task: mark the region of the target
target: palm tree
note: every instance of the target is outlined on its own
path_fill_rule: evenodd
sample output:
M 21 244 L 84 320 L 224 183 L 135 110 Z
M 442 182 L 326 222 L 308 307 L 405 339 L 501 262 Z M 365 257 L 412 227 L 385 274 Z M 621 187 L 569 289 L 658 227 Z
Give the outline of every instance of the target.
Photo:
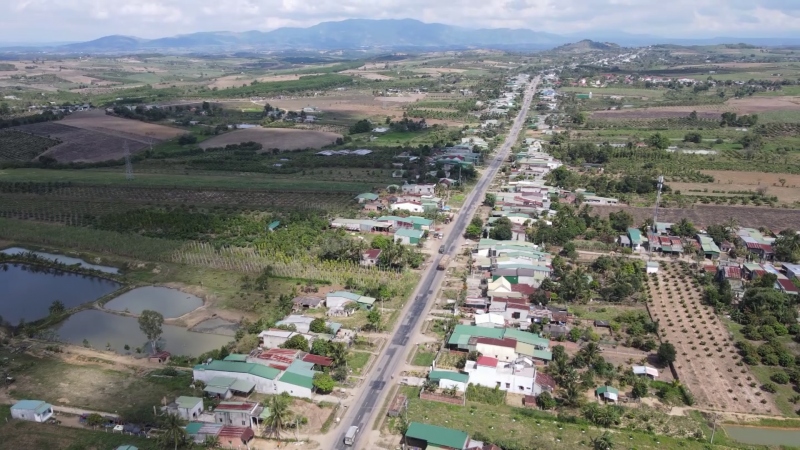
M 291 420 L 292 413 L 289 409 L 290 397 L 284 393 L 279 396 L 275 396 L 271 398 L 268 405 L 270 413 L 269 414 L 265 421 L 265 431 L 266 437 L 270 437 L 274 436 L 276 439 L 280 439 L 280 433 Z
M 607 430 L 602 435 L 596 438 L 591 438 L 592 448 L 595 450 L 613 450 L 614 446 L 611 436 Z
M 347 349 L 343 343 L 334 343 L 330 346 L 328 355 L 333 361 L 333 367 L 339 367 L 345 364 L 347 355 Z
M 587 365 L 587 366 L 591 367 L 596 361 L 601 351 L 600 347 L 594 342 L 589 342 L 579 351 L 582 355 Z
M 164 431 L 162 437 L 167 444 L 174 444 L 174 449 L 177 449 L 179 445 L 183 445 L 186 439 L 185 422 L 180 416 L 173 414 L 166 414 L 162 420 L 161 427 Z
M 216 436 L 211 435 L 207 435 L 204 440 L 203 445 L 207 448 L 215 448 L 219 447 L 220 443 L 219 438 Z

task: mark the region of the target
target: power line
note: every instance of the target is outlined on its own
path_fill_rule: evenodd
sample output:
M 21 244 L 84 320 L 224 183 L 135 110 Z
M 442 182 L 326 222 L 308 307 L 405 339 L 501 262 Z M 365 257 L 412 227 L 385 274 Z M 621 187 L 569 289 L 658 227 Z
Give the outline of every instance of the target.
M 130 153 L 127 141 L 123 145 L 124 156 L 125 160 L 125 173 L 126 179 L 131 180 L 134 178 L 133 170 Z

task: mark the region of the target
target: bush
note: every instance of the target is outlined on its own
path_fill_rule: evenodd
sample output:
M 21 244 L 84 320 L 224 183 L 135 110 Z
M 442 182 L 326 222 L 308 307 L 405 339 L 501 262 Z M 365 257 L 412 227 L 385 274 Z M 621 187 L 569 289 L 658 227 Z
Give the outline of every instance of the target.
M 184 145 L 195 144 L 197 141 L 197 137 L 191 134 L 184 134 L 179 137 L 178 142 L 179 145 Z
M 778 372 L 771 375 L 770 378 L 772 381 L 778 384 L 787 384 L 789 381 L 789 376 L 787 373 L 783 372 Z
M 536 399 L 536 403 L 540 408 L 544 410 L 548 410 L 553 409 L 556 405 L 556 401 L 549 392 L 542 392 Z
M 765 391 L 771 393 L 775 393 L 777 390 L 777 386 L 776 388 L 775 384 L 771 383 L 768 382 L 761 386 L 761 389 Z
M 506 392 L 499 389 L 500 387 L 490 388 L 470 383 L 467 388 L 466 393 L 466 400 L 495 405 L 502 405 L 505 401 L 505 396 Z

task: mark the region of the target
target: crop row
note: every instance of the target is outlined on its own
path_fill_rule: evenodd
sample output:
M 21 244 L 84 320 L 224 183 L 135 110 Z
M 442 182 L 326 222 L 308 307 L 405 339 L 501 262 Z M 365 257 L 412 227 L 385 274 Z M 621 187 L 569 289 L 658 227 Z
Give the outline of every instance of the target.
M 37 157 L 51 147 L 60 143 L 58 141 L 44 137 L 13 130 L 4 130 L 0 132 L 0 161 L 29 161 Z

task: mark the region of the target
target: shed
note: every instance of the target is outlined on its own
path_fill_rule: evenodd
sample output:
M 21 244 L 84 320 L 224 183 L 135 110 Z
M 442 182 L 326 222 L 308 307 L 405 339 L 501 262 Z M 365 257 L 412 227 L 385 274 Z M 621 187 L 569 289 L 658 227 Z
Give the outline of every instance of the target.
M 600 328 L 610 328 L 610 322 L 605 320 L 595 320 L 594 322 L 594 326 Z
M 275 231 L 280 225 L 280 221 L 276 221 L 278 220 L 271 222 L 267 227 L 268 231 Z
M 37 422 L 41 423 L 47 421 L 53 414 L 53 409 L 51 404 L 38 400 L 20 400 L 11 407 L 11 414 L 12 418 Z
M 429 373 L 429 378 L 431 381 L 438 382 L 440 387 L 444 389 L 456 388 L 459 391 L 466 392 L 466 387 L 469 382 L 469 375 L 457 372 L 438 370 L 434 370 Z
M 149 356 L 148 359 L 151 362 L 155 362 L 163 364 L 169 361 L 171 355 L 169 352 L 165 351 L 161 351 L 156 353 Z
M 659 263 L 655 261 L 648 261 L 646 264 L 646 272 L 647 274 L 651 274 L 658 273 L 659 269 Z
M 424 231 L 420 230 L 401 228 L 396 231 L 394 235 L 394 239 L 399 242 L 403 244 L 410 245 L 417 245 L 420 241 L 424 235 Z
M 634 374 L 638 376 L 642 376 L 642 375 L 650 377 L 652 379 L 658 378 L 658 370 L 652 367 L 644 366 L 633 366 L 632 369 Z
M 602 386 L 597 388 L 595 392 L 596 396 L 606 401 L 618 402 L 619 392 L 616 388 L 609 386 Z

